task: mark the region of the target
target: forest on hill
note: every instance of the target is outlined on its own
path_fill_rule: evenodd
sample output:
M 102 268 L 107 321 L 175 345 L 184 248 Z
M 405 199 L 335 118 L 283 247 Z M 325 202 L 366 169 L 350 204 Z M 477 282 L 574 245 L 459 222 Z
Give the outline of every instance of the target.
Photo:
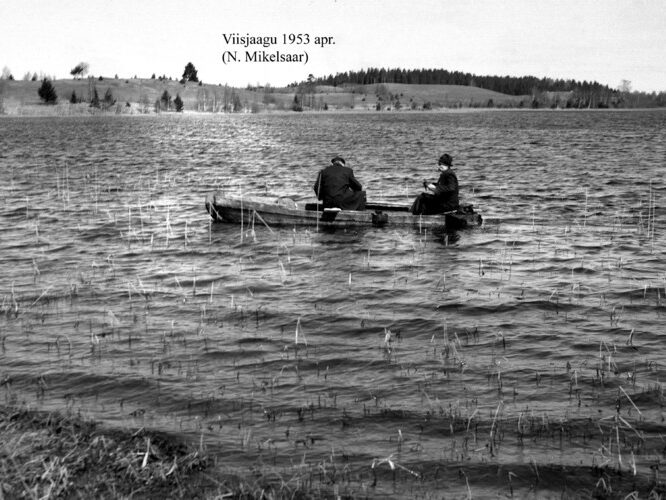
M 568 93 L 568 98 L 563 107 L 659 107 L 666 106 L 666 92 L 655 93 L 631 92 L 631 82 L 625 80 L 620 84 L 620 88 L 615 89 L 595 81 L 580 81 L 569 79 L 538 78 L 534 76 L 497 76 L 483 75 L 440 69 L 369 68 L 356 71 L 351 71 L 310 79 L 309 83 L 317 85 L 327 85 L 335 87 L 345 85 L 398 84 L 427 85 L 455 85 L 476 87 L 512 96 L 533 96 L 532 103 L 534 107 L 543 107 L 544 100 L 552 100 L 550 94 L 555 93 Z

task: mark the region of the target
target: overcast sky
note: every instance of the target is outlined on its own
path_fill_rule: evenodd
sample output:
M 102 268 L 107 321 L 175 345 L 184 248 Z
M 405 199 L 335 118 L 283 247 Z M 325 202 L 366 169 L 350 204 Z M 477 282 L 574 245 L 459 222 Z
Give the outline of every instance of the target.
M 180 79 L 187 61 L 194 64 L 202 81 L 240 86 L 269 83 L 275 87 L 306 79 L 309 73 L 320 76 L 370 67 L 441 68 L 485 75 L 533 76 L 597 81 L 615 88 L 626 78 L 637 91 L 666 91 L 666 0 L 229 0 L 0 0 L 0 67 L 8 67 L 17 80 L 27 72 L 41 72 L 64 79 L 78 62 L 87 62 L 94 76 L 149 77 L 154 73 Z M 308 62 L 245 62 L 245 51 L 290 54 L 307 54 Z M 225 43 L 223 34 L 277 37 L 277 45 L 244 47 Z M 309 35 L 309 44 L 284 44 L 283 34 Z M 239 62 L 224 64 L 222 55 L 228 50 L 236 51 Z M 335 43 L 322 48 L 313 44 L 318 36 L 332 37 Z

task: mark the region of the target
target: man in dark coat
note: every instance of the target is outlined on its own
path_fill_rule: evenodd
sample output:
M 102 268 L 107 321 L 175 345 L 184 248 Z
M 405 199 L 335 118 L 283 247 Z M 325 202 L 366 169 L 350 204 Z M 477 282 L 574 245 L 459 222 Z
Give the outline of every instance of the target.
M 317 179 L 314 185 L 314 190 L 319 200 L 322 200 L 325 208 L 332 208 L 336 207 L 345 210 L 364 210 L 366 201 L 366 192 L 362 190 L 362 185 L 354 176 L 353 170 L 345 165 L 345 160 L 338 156 L 331 160 L 331 164 L 319 172 Z
M 411 208 L 412 214 L 418 214 L 429 215 L 458 210 L 459 206 L 459 188 L 457 176 L 452 169 L 452 157 L 448 154 L 443 154 L 438 161 L 438 169 L 440 172 L 440 176 L 436 184 L 429 183 L 424 180 L 424 187 L 426 191 L 418 196 L 415 200 Z

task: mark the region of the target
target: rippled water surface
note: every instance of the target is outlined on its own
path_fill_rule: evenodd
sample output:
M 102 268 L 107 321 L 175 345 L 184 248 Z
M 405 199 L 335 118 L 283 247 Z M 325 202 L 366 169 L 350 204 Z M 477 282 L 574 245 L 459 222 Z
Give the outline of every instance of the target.
M 260 466 L 288 478 L 298 474 L 330 491 L 358 496 L 558 496 L 564 492 L 649 492 L 659 487 L 658 466 L 664 459 L 664 408 L 666 273 L 664 222 L 666 113 L 658 111 L 606 112 L 487 112 L 467 113 L 29 118 L 0 118 L 0 260 L 0 388 L 7 403 L 26 403 L 38 409 L 78 412 L 115 426 L 157 428 L 187 435 L 204 444 L 222 467 Z M 463 197 L 484 214 L 484 227 L 443 238 L 407 229 L 379 228 L 317 233 L 314 229 L 212 224 L 202 204 L 206 193 L 216 190 L 311 199 L 315 174 L 335 153 L 344 155 L 373 200 L 412 201 L 423 179 L 436 177 L 435 161 L 446 150 L 453 155 Z

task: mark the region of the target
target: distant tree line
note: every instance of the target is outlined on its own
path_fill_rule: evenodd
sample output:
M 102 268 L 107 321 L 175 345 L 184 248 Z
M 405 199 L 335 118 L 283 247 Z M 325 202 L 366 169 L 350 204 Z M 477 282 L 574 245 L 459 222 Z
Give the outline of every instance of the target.
M 318 78 L 314 81 L 320 85 L 363 84 L 397 83 L 402 84 L 428 84 L 474 86 L 514 96 L 529 95 L 534 90 L 545 92 L 560 91 L 571 91 L 576 89 L 589 90 L 609 90 L 608 86 L 593 82 L 545 78 L 539 78 L 531 76 L 514 77 L 510 76 L 483 76 L 457 71 L 451 71 L 444 69 L 415 69 L 411 70 L 396 68 L 369 68 L 364 70 L 339 73 L 322 78 Z
M 535 108 L 545 104 L 552 104 L 542 102 L 543 96 L 554 92 L 570 92 L 571 101 L 562 103 L 565 107 L 625 107 L 648 106 L 666 106 L 666 93 L 652 93 L 630 92 L 625 89 L 614 89 L 594 81 L 583 81 L 546 78 L 539 78 L 532 76 L 491 76 L 438 69 L 369 68 L 358 71 L 349 71 L 314 79 L 314 84 L 335 86 L 352 84 L 361 85 L 394 83 L 401 84 L 427 84 L 472 86 L 514 96 L 533 96 L 531 103 Z M 303 86 L 304 82 L 290 84 L 294 87 Z

